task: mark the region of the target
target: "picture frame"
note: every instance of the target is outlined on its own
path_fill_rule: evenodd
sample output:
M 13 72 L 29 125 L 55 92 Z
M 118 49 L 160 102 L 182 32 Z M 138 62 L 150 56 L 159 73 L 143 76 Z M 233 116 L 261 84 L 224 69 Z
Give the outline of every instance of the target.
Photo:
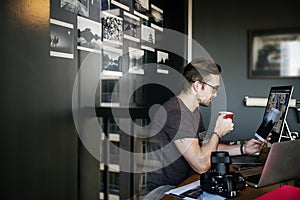
M 300 27 L 292 27 L 290 28 L 282 28 L 250 30 L 248 32 L 248 78 L 252 79 L 263 78 L 296 78 L 300 77 L 300 58 L 299 54 L 300 50 Z

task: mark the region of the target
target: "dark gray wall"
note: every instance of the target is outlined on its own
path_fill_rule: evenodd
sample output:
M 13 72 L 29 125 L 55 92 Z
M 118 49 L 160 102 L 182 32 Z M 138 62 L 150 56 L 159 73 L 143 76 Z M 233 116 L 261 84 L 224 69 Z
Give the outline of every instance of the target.
M 227 98 L 227 104 L 228 110 L 234 111 L 235 130 L 224 139 L 249 139 L 258 127 L 262 119 L 264 108 L 260 107 L 244 107 L 243 100 L 245 96 L 256 97 L 267 97 L 270 87 L 274 85 L 287 85 L 291 84 L 295 86 L 293 98 L 300 99 L 300 78 L 288 79 L 247 79 L 247 30 L 252 29 L 289 27 L 300 26 L 299 17 L 300 19 L 300 12 L 291 0 L 284 1 L 277 3 L 273 1 L 203 1 L 193 0 L 193 38 L 206 49 L 213 59 L 222 64 L 223 68 L 222 77 L 225 85 Z M 300 125 L 297 121 L 295 109 L 290 109 L 287 118 L 289 126 L 292 131 L 300 131 Z M 209 124 L 210 114 L 210 108 L 204 110 L 203 108 L 207 126 Z
M 0 80 L 1 94 L 0 102 L 1 110 L 1 134 L 0 147 L 1 151 L 0 178 L 1 185 L 0 199 L 77 199 L 77 152 L 78 140 L 72 117 L 71 102 L 73 82 L 77 70 L 75 60 L 55 58 L 49 56 L 49 0 L 38 1 L 10 0 L 1 1 L 0 16 L 1 29 L 0 33 L 1 41 L 1 76 Z
M 5 0 L 0 2 L 0 20 L 1 28 L 0 35 L 1 41 L 0 52 L 1 58 L 0 62 L 1 70 L 0 86 L 1 96 L 0 100 L 1 112 L 0 120 L 1 124 L 0 156 L 1 160 L 0 169 L 0 200 L 29 199 L 59 200 L 64 199 L 98 199 L 98 193 L 100 189 L 99 162 L 90 155 L 79 141 L 73 120 L 72 111 L 72 89 L 78 67 L 76 52 L 73 60 L 49 56 L 49 30 L 50 0 Z M 168 1 L 164 1 L 163 7 L 170 10 L 166 14 L 168 18 L 176 19 L 165 21 L 168 27 L 185 33 L 186 26 L 185 22 L 186 11 L 179 15 L 172 11 L 185 9 L 186 1 L 181 1 L 178 7 Z M 57 17 L 63 17 L 69 22 L 75 22 L 76 15 L 66 11 L 60 11 Z M 51 7 L 59 8 L 59 0 L 51 0 Z

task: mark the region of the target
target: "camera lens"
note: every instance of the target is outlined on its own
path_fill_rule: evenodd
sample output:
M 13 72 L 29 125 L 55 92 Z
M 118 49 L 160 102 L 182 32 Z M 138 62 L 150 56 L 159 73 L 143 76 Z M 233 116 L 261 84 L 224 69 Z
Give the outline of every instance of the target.
M 229 172 L 229 165 L 231 161 L 230 162 L 230 157 L 228 152 L 224 151 L 219 151 L 215 152 L 212 152 L 211 155 L 211 171 L 219 175 L 223 175 L 228 172 Z

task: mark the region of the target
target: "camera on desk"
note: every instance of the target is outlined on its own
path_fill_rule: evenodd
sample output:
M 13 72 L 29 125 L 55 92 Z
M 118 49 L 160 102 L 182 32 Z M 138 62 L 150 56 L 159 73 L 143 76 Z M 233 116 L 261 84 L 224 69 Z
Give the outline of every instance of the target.
M 246 183 L 244 177 L 240 173 L 236 172 L 230 172 L 229 169 L 230 162 L 231 164 L 229 153 L 224 151 L 220 151 L 218 152 L 212 152 L 211 157 L 211 172 L 207 172 L 203 174 L 201 174 L 200 179 L 200 187 L 205 191 L 209 193 L 217 194 L 224 197 L 228 198 L 237 196 L 238 192 L 246 188 Z

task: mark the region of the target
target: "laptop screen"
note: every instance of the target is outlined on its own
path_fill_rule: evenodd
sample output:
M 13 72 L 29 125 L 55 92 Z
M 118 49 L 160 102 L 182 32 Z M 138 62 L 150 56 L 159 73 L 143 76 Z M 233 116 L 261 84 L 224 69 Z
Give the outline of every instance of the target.
M 271 131 L 272 135 L 271 143 L 276 142 L 278 142 L 281 133 L 282 133 L 284 126 L 284 121 L 285 121 L 288 110 L 289 102 L 292 94 L 293 88 L 293 86 L 278 86 L 276 87 L 271 87 L 266 107 L 264 115 L 264 119 L 270 117 L 270 114 L 274 119 L 274 115 L 273 112 L 275 111 L 280 112 L 278 118 L 275 123 Z

